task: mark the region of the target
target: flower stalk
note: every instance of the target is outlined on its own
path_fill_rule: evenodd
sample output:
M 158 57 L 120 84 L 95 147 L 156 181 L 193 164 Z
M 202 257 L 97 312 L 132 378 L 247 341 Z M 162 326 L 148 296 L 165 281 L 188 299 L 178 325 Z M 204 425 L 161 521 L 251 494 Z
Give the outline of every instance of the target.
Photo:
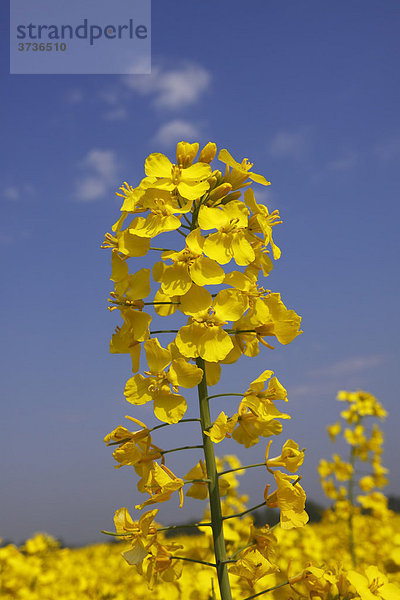
M 231 600 L 232 598 L 226 561 L 227 560 L 226 549 L 223 530 L 223 521 L 218 481 L 218 475 L 216 465 L 214 449 L 214 445 L 209 436 L 204 433 L 211 425 L 211 421 L 208 398 L 208 393 L 205 372 L 205 363 L 203 358 L 199 357 L 196 360 L 196 365 L 203 370 L 203 377 L 198 386 L 198 393 L 201 423 L 203 432 L 203 445 L 207 474 L 210 481 L 208 484 L 212 527 L 217 574 L 221 596 L 221 600 Z

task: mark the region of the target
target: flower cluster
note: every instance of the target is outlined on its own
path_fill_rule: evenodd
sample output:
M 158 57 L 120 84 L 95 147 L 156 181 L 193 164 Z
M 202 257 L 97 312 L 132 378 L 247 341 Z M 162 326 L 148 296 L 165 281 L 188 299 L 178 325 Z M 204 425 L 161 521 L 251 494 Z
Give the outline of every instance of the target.
M 224 600 L 230 598 L 226 564 L 226 545 L 223 535 L 222 521 L 232 517 L 222 517 L 221 498 L 227 495 L 230 483 L 224 472 L 219 472 L 213 446 L 229 436 L 247 448 L 282 431 L 282 420 L 291 418 L 275 403 L 288 400 L 286 390 L 270 370 L 266 370 L 250 383 L 247 390 L 235 395 L 242 397 L 235 413 L 227 415 L 223 410 L 211 421 L 207 387 L 219 383 L 222 365 L 236 363 L 242 356 L 256 357 L 262 347 L 273 348 L 274 340 L 286 346 L 300 334 L 300 318 L 295 311 L 286 307 L 279 293 L 264 288 L 262 280 L 269 275 L 281 253 L 273 238 L 274 227 L 282 222 L 278 211 L 269 212 L 266 206 L 257 202 L 251 183 L 270 185 L 265 177 L 254 172 L 248 159 L 237 162 L 225 148 L 218 152 L 218 165 L 210 166 L 217 155 L 217 146 L 210 141 L 200 152 L 198 143 L 179 142 L 177 146 L 175 163 L 163 154 L 153 153 L 145 160 L 145 176 L 136 187 L 125 181 L 116 194 L 123 200 L 120 217 L 105 238 L 103 247 L 111 249 L 111 280 L 115 286 L 109 297 L 110 310 L 119 311 L 122 321 L 111 338 L 110 352 L 130 354 L 133 374 L 126 383 L 124 394 L 128 403 L 137 406 L 152 402 L 155 417 L 161 424 L 150 427 L 132 417 L 140 429 L 134 432 L 120 425 L 105 437 L 105 443 L 117 446 L 113 454 L 118 467 L 132 466 L 139 477 L 138 490 L 149 495 L 136 509 L 166 501 L 176 494 L 182 507 L 184 486 L 188 485 L 186 496 L 210 500 L 210 526 L 213 537 L 220 590 Z M 268 446 L 264 465 L 274 480 L 276 489 L 269 493 L 270 483 L 265 489 L 263 505 L 280 509 L 281 527 L 287 529 L 303 526 L 309 520 L 304 510 L 305 494 L 295 473 L 303 461 L 304 451 L 292 440 L 287 440 L 279 456 L 268 459 Z M 130 539 L 132 546 L 123 556 L 153 584 L 157 577 L 173 579 L 180 576 L 182 569 L 172 547 L 161 544 L 149 529 L 144 533 L 141 519 L 133 521 L 125 507 L 115 515 L 136 533 L 116 530 Z M 197 420 L 201 426 L 202 444 L 165 450 L 154 444 L 152 434 L 157 428 Z M 184 477 L 179 477 L 165 464 L 166 453 L 201 447 L 205 454 Z M 250 562 L 269 560 L 265 552 L 266 543 L 259 541 L 259 545 L 239 555 L 231 572 L 255 582 L 260 576 L 256 568 L 251 578 Z M 184 419 L 189 404 L 185 390 L 198 386 L 200 419 Z M 173 315 L 177 329 L 161 329 L 153 322 Z M 129 266 L 131 259 L 142 261 L 141 268 L 131 274 Z M 153 245 L 157 236 L 164 236 L 166 248 Z M 149 267 L 143 267 L 143 259 L 148 264 L 155 252 L 158 257 Z

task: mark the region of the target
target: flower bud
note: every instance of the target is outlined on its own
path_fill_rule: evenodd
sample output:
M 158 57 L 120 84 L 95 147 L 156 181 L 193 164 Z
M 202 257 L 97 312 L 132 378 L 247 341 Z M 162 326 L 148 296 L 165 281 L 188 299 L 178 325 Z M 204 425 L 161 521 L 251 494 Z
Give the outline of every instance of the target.
M 199 160 L 199 162 L 202 162 L 209 163 L 215 158 L 217 150 L 217 147 L 215 143 L 209 141 L 200 153 Z
M 214 201 L 216 201 L 224 197 L 231 191 L 232 187 L 230 183 L 223 183 L 211 191 L 209 195 L 209 200 Z
M 176 157 L 178 167 L 179 166 L 186 168 L 192 165 L 199 148 L 199 143 L 193 143 L 193 144 L 186 142 L 182 141 L 177 144 Z

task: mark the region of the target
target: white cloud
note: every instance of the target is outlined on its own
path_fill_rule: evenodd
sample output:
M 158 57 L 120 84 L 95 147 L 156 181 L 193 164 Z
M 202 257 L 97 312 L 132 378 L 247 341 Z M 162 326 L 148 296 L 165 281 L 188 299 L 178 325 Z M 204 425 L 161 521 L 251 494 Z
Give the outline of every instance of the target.
M 115 121 L 120 120 L 124 120 L 128 118 L 129 114 L 126 108 L 122 107 L 117 107 L 113 109 L 112 109 L 104 114 L 104 118 L 107 120 Z
M 14 201 L 19 200 L 24 197 L 34 194 L 35 190 L 34 186 L 31 184 L 23 184 L 16 186 L 17 185 L 6 186 L 2 192 L 2 196 L 8 200 Z
M 158 131 L 154 137 L 153 141 L 160 144 L 165 147 L 169 146 L 183 140 L 191 142 L 196 140 L 201 135 L 198 127 L 189 122 L 180 119 L 176 119 L 164 124 Z
M 386 161 L 398 158 L 400 155 L 400 137 L 394 137 L 382 142 L 375 147 L 375 152 L 382 160 Z
M 272 156 L 281 158 L 289 157 L 298 159 L 301 158 L 304 152 L 308 150 L 309 143 L 304 134 L 298 133 L 281 131 L 277 133 L 270 143 L 269 146 L 269 151 Z
M 356 152 L 351 152 L 346 155 L 330 162 L 327 166 L 327 170 L 342 171 L 349 170 L 353 168 L 357 165 L 358 161 L 358 156 Z
M 76 183 L 76 196 L 79 200 L 86 201 L 91 201 L 96 200 L 104 196 L 115 183 L 118 173 L 116 155 L 114 151 L 108 150 L 92 149 L 82 161 L 80 166 L 83 170 L 84 174 Z
M 6 199 L 11 200 L 18 200 L 20 197 L 20 190 L 15 186 L 9 186 L 3 189 L 3 195 Z
M 371 368 L 376 367 L 384 362 L 384 357 L 379 355 L 372 355 L 368 356 L 359 356 L 351 357 L 322 368 L 316 369 L 310 372 L 311 375 L 320 377 L 321 376 L 339 376 L 350 375 L 354 373 L 366 370 Z
M 66 95 L 66 101 L 70 104 L 79 104 L 84 101 L 84 96 L 82 91 L 78 89 L 71 89 Z
M 188 63 L 179 68 L 167 70 L 159 67 L 154 68 L 150 75 L 146 75 L 128 76 L 123 78 L 124 83 L 131 89 L 138 92 L 143 95 L 151 97 L 155 106 L 172 110 L 180 109 L 186 106 L 196 103 L 209 87 L 211 82 L 211 75 L 206 69 L 199 65 L 192 63 Z

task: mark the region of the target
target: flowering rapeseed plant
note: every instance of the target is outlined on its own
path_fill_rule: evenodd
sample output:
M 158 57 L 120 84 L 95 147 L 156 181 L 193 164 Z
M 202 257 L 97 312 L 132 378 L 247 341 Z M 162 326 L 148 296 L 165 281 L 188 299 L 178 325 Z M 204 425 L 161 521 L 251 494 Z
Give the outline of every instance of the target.
M 230 485 L 234 485 L 233 471 L 259 465 L 219 470 L 213 447 L 228 436 L 247 447 L 257 444 L 261 437 L 277 436 L 282 430 L 282 420 L 291 418 L 274 403 L 287 400 L 286 390 L 270 370 L 266 370 L 250 383 L 246 391 L 227 394 L 242 397 L 235 413 L 227 415 L 224 411 L 211 420 L 208 387 L 220 380 L 221 365 L 235 363 L 243 356 L 256 357 L 262 347 L 270 348 L 274 338 L 282 344 L 289 344 L 300 332 L 301 318 L 284 304 L 279 293 L 265 289 L 262 280 L 269 275 L 281 252 L 273 240 L 273 228 L 281 222 L 278 211 L 269 212 L 267 207 L 257 202 L 251 184 L 270 185 L 265 177 L 252 171 L 252 165 L 246 158 L 239 162 L 225 149 L 218 153 L 219 165 L 210 166 L 217 155 L 216 145 L 210 142 L 200 152 L 198 143 L 179 142 L 177 146 L 175 163 L 162 153 L 153 153 L 145 161 L 145 176 L 135 188 L 125 181 L 116 194 L 123 199 L 120 218 L 106 235 L 103 247 L 111 249 L 111 279 L 115 286 L 110 295 L 110 310 L 119 310 L 122 320 L 111 339 L 110 352 L 131 355 L 133 375 L 126 384 L 124 393 L 127 401 L 136 407 L 152 401 L 155 416 L 162 424 L 150 428 L 133 417 L 141 429 L 135 433 L 120 425 L 105 437 L 106 444 L 118 446 L 113 454 L 118 466 L 133 466 L 139 477 L 138 490 L 151 496 L 136 508 L 167 501 L 177 492 L 182 506 L 184 485 L 191 484 L 186 495 L 210 501 L 209 521 L 197 525 L 211 530 L 214 544 L 214 561 L 206 564 L 216 569 L 221 599 L 229 600 L 232 593 L 227 571 L 242 578 L 252 587 L 259 578 L 279 570 L 272 561 L 274 537 L 267 528 L 255 535 L 257 541 L 237 550 L 228 558 L 229 535 L 241 541 L 227 521 L 243 515 L 243 504 L 235 505 L 236 513 L 225 514 Z M 159 542 L 156 526 L 149 524 L 156 514 L 152 511 L 136 521 L 123 507 L 116 514 L 116 536 L 125 537 L 132 547 L 123 555 L 153 586 L 158 580 L 171 581 L 182 575 L 182 564 L 202 559 Z M 309 520 L 304 508 L 305 494 L 299 483 L 300 477 L 279 471 L 278 467 L 295 473 L 303 461 L 304 453 L 293 440 L 288 440 L 279 455 L 261 463 L 271 475 L 275 491 L 267 484 L 262 505 L 279 508 L 281 527 L 287 529 L 303 526 Z M 198 445 L 164 450 L 153 444 L 152 434 L 157 428 L 195 420 L 202 426 Z M 191 448 L 203 449 L 204 455 L 184 478 L 174 474 L 165 463 L 166 453 Z M 182 390 L 196 386 L 199 398 L 199 419 L 183 419 L 188 405 Z M 128 262 L 144 256 L 150 252 L 159 254 L 152 267 L 130 272 Z M 154 328 L 154 319 L 180 314 L 185 320 L 174 330 Z M 153 239 L 166 233 L 171 241 L 173 233 L 181 244 L 174 248 L 153 247 Z M 145 359 L 148 367 L 140 372 L 140 361 Z M 156 288 L 152 297 L 151 277 Z

